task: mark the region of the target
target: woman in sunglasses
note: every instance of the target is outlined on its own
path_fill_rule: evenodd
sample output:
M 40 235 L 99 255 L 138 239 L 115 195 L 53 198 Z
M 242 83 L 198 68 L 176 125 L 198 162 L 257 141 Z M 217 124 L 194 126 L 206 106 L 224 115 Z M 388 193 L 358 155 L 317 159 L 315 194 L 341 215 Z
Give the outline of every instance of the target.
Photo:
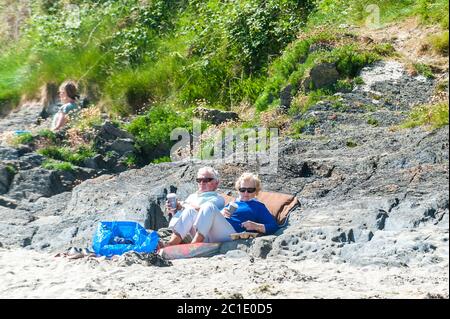
M 238 179 L 235 184 L 235 188 L 239 192 L 239 196 L 236 201 L 237 209 L 232 213 L 230 213 L 230 205 L 227 205 L 221 212 L 222 214 L 233 227 L 236 232 L 253 231 L 264 234 L 273 234 L 278 230 L 278 226 L 274 218 L 265 205 L 255 198 L 261 189 L 261 181 L 257 176 L 251 173 L 243 173 Z

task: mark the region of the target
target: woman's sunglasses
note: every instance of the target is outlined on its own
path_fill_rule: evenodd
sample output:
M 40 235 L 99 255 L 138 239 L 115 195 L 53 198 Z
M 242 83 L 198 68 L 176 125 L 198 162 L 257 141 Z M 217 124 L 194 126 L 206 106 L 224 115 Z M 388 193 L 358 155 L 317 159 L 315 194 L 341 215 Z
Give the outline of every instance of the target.
M 242 193 L 246 193 L 244 192 L 250 193 L 254 193 L 256 190 L 256 188 L 239 188 L 239 191 Z
M 208 183 L 214 180 L 214 178 L 197 178 L 196 181 L 197 183 L 201 183 L 203 182 Z

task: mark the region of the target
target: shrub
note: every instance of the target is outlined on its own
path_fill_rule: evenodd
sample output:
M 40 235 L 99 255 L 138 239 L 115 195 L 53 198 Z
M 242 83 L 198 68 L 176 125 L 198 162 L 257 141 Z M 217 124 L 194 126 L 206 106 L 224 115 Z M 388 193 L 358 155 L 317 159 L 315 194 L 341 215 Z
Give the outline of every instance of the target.
M 365 66 L 374 62 L 381 58 L 376 53 L 359 49 L 355 44 L 349 44 L 335 49 L 326 55 L 322 58 L 322 62 L 335 63 L 337 69 L 340 75 L 340 76 L 352 78 L 356 76 L 361 69 Z
M 73 150 L 67 147 L 48 146 L 37 151 L 38 153 L 51 159 L 70 163 L 79 166 L 83 165 L 84 160 L 95 155 L 95 153 L 90 146 L 81 146 L 77 149 Z
M 170 134 L 173 129 L 178 128 L 185 128 L 192 132 L 192 123 L 190 122 L 186 113 L 177 112 L 163 106 L 156 106 L 149 110 L 146 114 L 137 117 L 129 124 L 125 126 L 126 130 L 135 136 L 138 148 L 140 149 L 144 156 L 151 160 L 159 157 L 166 156 L 169 152 L 171 146 L 176 142 L 170 140 Z
M 152 161 L 152 163 L 157 164 L 162 163 L 171 162 L 171 158 L 168 156 L 164 156 L 159 158 L 158 158 Z
M 449 53 L 449 31 L 447 30 L 438 34 L 430 36 L 428 40 L 430 44 L 434 51 L 440 54 L 444 55 L 448 55 Z
M 376 126 L 380 125 L 379 124 L 378 120 L 375 119 L 371 117 L 367 120 L 367 124 L 377 127 Z
M 12 144 L 15 145 L 28 144 L 33 142 L 35 138 L 32 133 L 23 133 L 13 138 Z
M 72 164 L 68 162 L 51 160 L 47 160 L 42 163 L 42 167 L 49 170 L 55 170 L 66 171 L 70 172 L 74 171 L 74 168 Z
M 41 130 L 36 134 L 40 137 L 45 138 L 54 143 L 56 142 L 57 138 L 56 139 L 56 134 L 52 131 L 48 129 L 43 129 L 45 130 Z
M 357 147 L 357 143 L 353 140 L 352 139 L 348 139 L 346 142 L 346 146 L 350 148 L 352 148 Z
M 295 122 L 291 125 L 290 136 L 294 138 L 298 138 L 304 133 L 305 129 L 317 123 L 317 120 L 314 118 L 306 118 L 308 119 L 303 119 Z
M 419 126 L 426 126 L 432 129 L 436 129 L 449 124 L 449 107 L 448 102 L 442 102 L 435 104 L 418 106 L 413 109 L 410 114 L 408 119 L 404 123 L 399 126 L 405 128 L 411 128 Z
M 430 78 L 430 79 L 435 77 L 429 65 L 428 65 L 421 63 L 417 63 L 413 64 L 414 69 L 420 74 L 426 77 L 426 78 Z
M 448 29 L 449 25 L 449 4 L 448 0 L 417 0 L 415 7 L 415 13 L 421 17 L 423 23 L 430 24 L 440 24 L 443 29 Z

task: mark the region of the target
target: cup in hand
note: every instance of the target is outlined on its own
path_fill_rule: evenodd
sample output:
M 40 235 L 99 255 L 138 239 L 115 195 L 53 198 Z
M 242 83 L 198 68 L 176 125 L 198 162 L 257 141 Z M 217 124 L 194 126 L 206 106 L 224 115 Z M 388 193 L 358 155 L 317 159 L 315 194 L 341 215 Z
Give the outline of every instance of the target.
M 166 198 L 167 198 L 168 203 L 170 208 L 175 209 L 177 208 L 177 197 L 175 193 L 169 193 Z
M 231 202 L 229 205 L 228 212 L 229 210 L 230 214 L 232 214 L 237 210 L 238 206 L 235 202 Z

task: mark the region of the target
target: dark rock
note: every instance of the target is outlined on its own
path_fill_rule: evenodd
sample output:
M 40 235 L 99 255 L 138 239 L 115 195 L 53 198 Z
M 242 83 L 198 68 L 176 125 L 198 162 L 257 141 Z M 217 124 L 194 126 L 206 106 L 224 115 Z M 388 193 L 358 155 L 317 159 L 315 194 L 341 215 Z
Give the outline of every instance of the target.
M 281 90 L 280 95 L 280 105 L 285 107 L 288 108 L 290 107 L 292 100 L 292 95 L 291 93 L 292 89 L 292 85 L 288 85 L 283 89 Z
M 85 159 L 83 163 L 85 167 L 93 169 L 106 169 L 108 166 L 103 157 L 103 155 L 99 154 L 98 154 L 94 156 L 95 157 Z
M 265 236 L 261 237 L 257 237 L 254 241 L 251 247 L 251 254 L 255 257 L 264 258 L 268 257 L 267 256 L 270 252 L 272 248 L 272 244 L 276 237 L 277 236 Z
M 238 114 L 234 112 L 220 111 L 221 110 L 211 109 L 207 109 L 202 107 L 198 107 L 193 111 L 193 115 L 203 120 L 209 121 L 210 122 L 215 125 L 228 121 L 235 121 L 239 119 Z
M 15 173 L 13 169 L 9 166 L 5 166 L 1 164 L 0 165 L 0 195 L 7 193 Z
M 106 121 L 100 128 L 98 133 L 98 137 L 105 140 L 115 140 L 119 138 L 120 139 L 134 139 L 133 135 L 117 127 L 112 123 L 108 121 Z
M 219 253 L 221 254 L 225 254 L 230 251 L 239 250 L 250 253 L 249 246 L 250 248 L 252 241 L 253 243 L 253 239 L 246 239 L 248 240 L 241 239 L 237 239 L 239 240 L 235 240 L 222 243 L 220 247 Z
M 29 246 L 31 240 L 35 233 L 36 229 L 28 224 L 34 220 L 30 212 L 22 211 L 15 209 L 8 208 L 0 206 L 0 242 L 2 242 L 5 247 L 24 247 Z
M 134 150 L 134 143 L 133 139 L 117 139 L 109 145 L 108 149 L 116 152 L 120 154 L 122 154 L 135 151 Z
M 0 206 L 2 206 L 8 208 L 14 209 L 18 206 L 18 202 L 12 199 L 2 196 L 0 196 Z
M 26 154 L 31 153 L 33 150 L 30 146 L 26 145 L 21 145 L 17 150 L 19 157 L 21 157 Z
M 13 148 L 0 146 L 0 159 L 1 161 L 8 160 L 16 160 L 19 158 L 19 154 L 17 150 Z
M 41 155 L 34 153 L 28 153 L 22 156 L 21 156 L 19 161 L 16 161 L 16 166 L 17 166 L 19 170 L 28 170 L 33 168 L 40 167 L 45 160 L 45 157 Z
M 322 64 L 315 65 L 310 71 L 309 77 L 305 79 L 302 86 L 306 92 L 312 89 L 317 89 L 324 88 L 331 85 L 335 84 L 339 78 L 339 74 L 334 63 L 320 63 Z
M 23 171 L 19 171 L 14 178 L 9 191 L 7 195 L 13 199 L 20 200 L 26 199 L 30 201 L 34 201 L 40 197 L 49 197 L 62 192 L 66 190 L 58 173 L 54 171 L 50 171 L 42 168 L 32 168 L 34 169 Z
M 430 132 L 421 128 L 394 130 L 388 128 L 403 121 L 416 102 L 429 103 L 434 82 L 420 77 L 410 77 L 391 60 L 365 68 L 361 74 L 366 84 L 356 87 L 352 92 L 337 94 L 334 100 L 315 104 L 301 119 L 315 118 L 314 130 L 300 139 L 281 138 L 278 147 L 279 156 L 276 168 L 264 172 L 265 164 L 259 160 L 255 163 L 207 163 L 216 167 L 221 175 L 221 191 L 232 193 L 235 180 L 244 171 L 258 172 L 265 190 L 297 195 L 303 205 L 290 213 L 288 225 L 274 236 L 264 236 L 251 240 L 240 240 L 222 243 L 220 253 L 224 254 L 237 249 L 249 256 L 272 258 L 284 256 L 293 260 L 316 260 L 322 262 L 343 262 L 355 265 L 385 265 L 399 267 L 433 265 L 438 270 L 448 263 L 449 185 L 448 125 Z M 179 162 L 145 166 L 140 169 L 126 171 L 117 176 L 105 175 L 83 182 L 72 190 L 48 198 L 42 197 L 55 192 L 46 191 L 50 176 L 18 182 L 19 177 L 26 172 L 19 171 L 13 179 L 14 193 L 9 189 L 5 202 L 22 188 L 34 194 L 35 202 L 27 202 L 29 196 L 15 197 L 15 208 L 2 213 L 0 228 L 0 241 L 6 246 L 14 245 L 32 248 L 53 250 L 71 246 L 85 247 L 91 245 L 92 236 L 99 221 L 116 220 L 134 220 L 149 228 L 167 227 L 167 217 L 164 213 L 165 194 L 176 191 L 179 198 L 183 199 L 196 190 L 195 178 L 197 169 L 205 162 Z M 121 163 L 124 155 L 116 152 L 104 160 L 112 169 Z M 102 140 L 103 145 L 125 138 L 111 135 L 110 140 Z M 353 148 L 344 147 L 349 140 L 357 141 L 358 146 Z M 369 115 L 378 121 L 378 125 L 367 124 Z M 59 181 L 75 178 L 58 173 Z M 17 155 L 8 160 L 18 161 Z

